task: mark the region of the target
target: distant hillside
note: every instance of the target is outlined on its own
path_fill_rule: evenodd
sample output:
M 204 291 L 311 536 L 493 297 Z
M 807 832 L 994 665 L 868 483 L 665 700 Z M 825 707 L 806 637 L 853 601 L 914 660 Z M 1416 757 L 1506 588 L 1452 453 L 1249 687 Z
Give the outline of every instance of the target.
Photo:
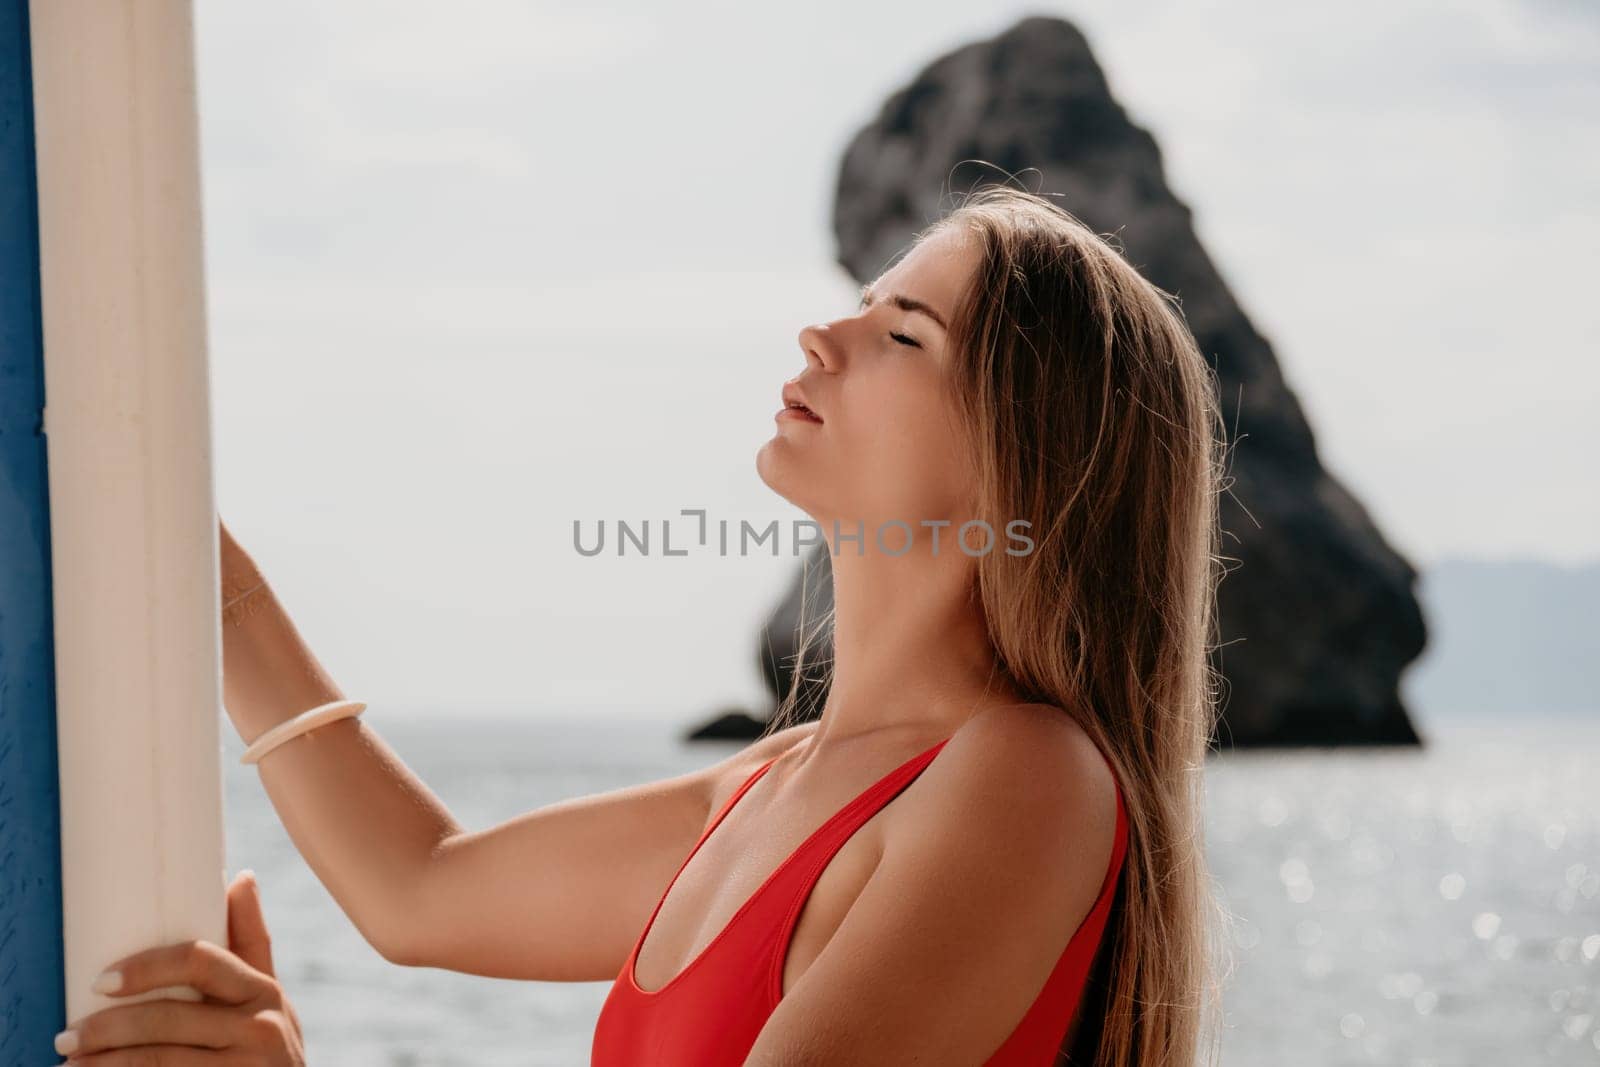
M 1528 559 L 1491 560 L 1448 559 L 1423 570 L 1416 588 L 1428 623 L 1429 645 L 1401 681 L 1406 703 L 1431 719 L 1464 714 L 1508 715 L 1550 713 L 1600 715 L 1600 560 L 1569 567 Z

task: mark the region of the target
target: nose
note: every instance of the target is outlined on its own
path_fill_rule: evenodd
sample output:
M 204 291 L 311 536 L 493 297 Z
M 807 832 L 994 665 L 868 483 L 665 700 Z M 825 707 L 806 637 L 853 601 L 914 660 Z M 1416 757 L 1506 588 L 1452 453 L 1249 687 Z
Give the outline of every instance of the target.
M 837 339 L 826 325 L 812 324 L 803 328 L 798 335 L 798 342 L 805 356 L 808 366 L 813 365 L 824 371 L 834 372 L 838 370 L 842 362 L 842 352 L 838 344 Z

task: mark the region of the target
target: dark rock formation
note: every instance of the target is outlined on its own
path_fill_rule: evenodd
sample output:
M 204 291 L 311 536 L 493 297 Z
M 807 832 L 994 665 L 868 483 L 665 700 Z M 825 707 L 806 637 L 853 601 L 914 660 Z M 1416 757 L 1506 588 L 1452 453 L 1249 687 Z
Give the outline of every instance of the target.
M 688 736 L 687 740 L 747 740 L 757 737 L 765 727 L 765 721 L 755 718 L 743 709 L 733 708 L 720 713 L 713 719 L 693 730 Z
M 1271 348 L 1238 305 L 1195 235 L 1189 208 L 1168 189 L 1157 144 L 1116 103 L 1082 33 L 1062 20 L 1034 16 L 1002 34 L 939 58 L 887 101 L 879 116 L 852 140 L 843 159 L 833 217 L 841 264 L 863 283 L 878 275 L 919 229 L 943 213 L 949 193 L 1034 168 L 1018 181 L 1053 198 L 1099 233 L 1114 233 L 1127 258 L 1158 286 L 1179 295 L 1189 326 L 1218 373 L 1230 437 L 1232 487 L 1222 500 L 1223 555 L 1237 559 L 1219 588 L 1221 652 L 1216 662 L 1227 679 L 1221 745 L 1417 743 L 1417 736 L 1398 696 L 1399 675 L 1424 647 L 1425 628 L 1413 590 L 1415 570 L 1389 546 L 1358 501 L 1322 468 L 1303 410 L 1285 383 Z M 775 696 L 788 689 L 799 581 L 761 634 L 761 662 Z M 810 583 L 823 586 L 815 611 L 830 607 L 826 549 L 818 551 Z M 821 684 L 808 681 L 807 706 L 821 708 Z

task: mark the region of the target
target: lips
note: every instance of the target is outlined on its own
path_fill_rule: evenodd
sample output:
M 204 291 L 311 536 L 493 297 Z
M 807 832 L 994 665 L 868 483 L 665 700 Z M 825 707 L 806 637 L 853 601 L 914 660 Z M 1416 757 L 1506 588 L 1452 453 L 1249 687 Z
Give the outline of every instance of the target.
M 820 424 L 823 420 L 808 408 L 800 404 L 787 404 L 782 412 L 787 415 L 791 414 Z
M 818 423 L 825 421 L 809 404 L 805 395 L 796 381 L 791 381 L 785 383 L 782 390 L 782 398 L 786 411 L 794 411 L 800 415 Z

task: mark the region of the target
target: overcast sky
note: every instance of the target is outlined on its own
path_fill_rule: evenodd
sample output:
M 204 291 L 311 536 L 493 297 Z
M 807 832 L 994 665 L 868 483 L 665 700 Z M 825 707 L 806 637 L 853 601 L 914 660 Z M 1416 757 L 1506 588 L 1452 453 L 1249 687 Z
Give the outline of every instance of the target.
M 717 706 L 756 700 L 755 628 L 789 581 L 793 560 L 716 555 L 582 558 L 572 547 L 572 521 L 663 520 L 702 507 L 713 521 L 801 519 L 755 476 L 754 452 L 770 435 L 781 381 L 802 369 L 799 327 L 848 313 L 854 287 L 833 261 L 829 203 L 841 148 L 884 99 L 936 56 L 1034 13 L 1061 13 L 1085 30 L 1118 98 L 1162 146 L 1170 185 L 1194 210 L 1201 238 L 1256 325 L 1268 336 L 1311 417 L 1325 463 L 1353 487 L 1396 546 L 1419 565 L 1452 555 L 1591 560 L 1600 549 L 1597 430 L 1600 248 L 1600 14 L 1581 0 L 1336 5 L 1129 3 L 1071 5 L 810 3 L 805 5 L 285 2 L 251 6 L 204 0 L 196 5 L 219 507 L 264 567 L 317 652 L 350 694 L 392 711 L 617 711 L 690 720 Z

